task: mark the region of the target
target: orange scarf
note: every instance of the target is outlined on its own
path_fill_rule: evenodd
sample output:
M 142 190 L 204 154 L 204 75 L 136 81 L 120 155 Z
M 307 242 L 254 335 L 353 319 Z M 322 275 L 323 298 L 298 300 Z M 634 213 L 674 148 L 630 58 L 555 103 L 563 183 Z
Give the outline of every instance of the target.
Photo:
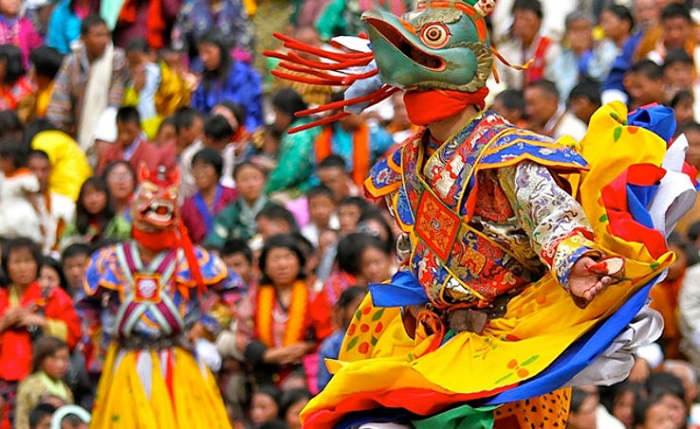
M 353 167 L 352 176 L 353 182 L 361 188 L 368 174 L 370 165 L 370 135 L 369 128 L 366 124 L 362 124 L 353 134 Z M 332 154 L 332 144 L 333 130 L 332 126 L 326 126 L 316 140 L 316 152 L 317 162 L 319 163 L 327 157 Z
M 449 90 L 411 91 L 404 93 L 404 100 L 408 115 L 412 123 L 419 125 L 427 125 L 454 116 L 470 105 L 476 105 L 479 111 L 485 109 L 485 99 L 489 92 L 488 88 L 485 86 L 474 92 L 464 92 Z
M 290 305 L 287 313 L 288 317 L 285 327 L 282 346 L 286 346 L 299 343 L 304 341 L 307 326 L 308 290 L 303 280 L 297 280 L 292 286 L 292 296 Z M 257 306 L 255 320 L 257 338 L 269 348 L 275 347 L 274 340 L 273 313 L 277 300 L 277 296 L 276 287 L 269 285 L 264 285 L 259 288 L 257 298 Z
M 154 49 L 160 49 L 164 46 L 163 33 L 166 27 L 166 23 L 162 15 L 162 0 L 149 0 L 146 34 L 146 39 L 149 45 Z M 137 20 L 138 6 L 136 0 L 126 0 L 121 10 L 119 18 L 120 23 L 134 24 Z

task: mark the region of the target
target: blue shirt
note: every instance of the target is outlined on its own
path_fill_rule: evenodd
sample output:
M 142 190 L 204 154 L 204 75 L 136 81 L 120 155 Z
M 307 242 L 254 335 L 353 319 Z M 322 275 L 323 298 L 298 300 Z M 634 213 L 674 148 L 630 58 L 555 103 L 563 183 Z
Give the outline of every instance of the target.
M 326 367 L 324 359 L 328 358 L 331 359 L 338 359 L 344 337 L 344 331 L 337 331 L 328 337 L 322 342 L 318 352 L 318 356 L 319 362 L 317 376 L 317 384 L 319 391 L 323 390 L 330 380 L 332 376 Z
M 62 0 L 57 4 L 52 13 L 48 26 L 48 30 L 46 36 L 46 45 L 55 49 L 63 54 L 67 54 L 71 52 L 71 43 L 80 38 L 80 29 L 81 21 L 70 8 L 70 0 Z

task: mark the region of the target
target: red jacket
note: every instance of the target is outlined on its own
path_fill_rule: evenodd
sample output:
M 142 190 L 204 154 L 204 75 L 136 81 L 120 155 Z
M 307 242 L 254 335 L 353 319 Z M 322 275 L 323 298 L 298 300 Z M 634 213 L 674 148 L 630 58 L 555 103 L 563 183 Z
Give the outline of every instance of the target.
M 138 145 L 131 158 L 127 160 L 134 170 L 138 172 L 142 162 L 146 164 L 150 171 L 156 171 L 160 165 L 164 165 L 169 170 L 176 166 L 175 158 L 173 153 L 169 151 L 165 151 L 152 143 L 145 140 L 140 140 Z M 124 148 L 120 145 L 115 143 L 108 146 L 102 153 L 98 162 L 97 174 L 101 174 L 106 166 L 112 162 L 124 160 Z
M 67 336 L 65 340 L 71 349 L 76 345 L 81 335 L 81 325 L 72 300 L 68 294 L 59 288 L 52 290 L 46 298 L 42 297 L 42 288 L 35 282 L 28 286 L 20 299 L 20 306 L 27 307 L 33 304 L 43 311 L 46 318 L 65 322 L 67 326 Z M 32 340 L 26 328 L 22 327 L 14 327 L 0 333 L 0 379 L 8 381 L 20 381 L 30 374 L 32 357 Z M 10 307 L 9 288 L 1 288 L 0 293 L 0 319 Z

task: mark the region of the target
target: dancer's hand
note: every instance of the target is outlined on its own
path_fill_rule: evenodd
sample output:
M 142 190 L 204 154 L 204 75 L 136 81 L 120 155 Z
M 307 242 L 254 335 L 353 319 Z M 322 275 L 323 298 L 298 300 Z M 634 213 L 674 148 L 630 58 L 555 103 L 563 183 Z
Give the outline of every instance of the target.
M 569 291 L 575 297 L 583 299 L 586 303 L 590 301 L 607 287 L 616 281 L 612 276 L 599 274 L 589 269 L 599 263 L 590 257 L 584 256 L 579 259 L 574 265 L 569 276 Z

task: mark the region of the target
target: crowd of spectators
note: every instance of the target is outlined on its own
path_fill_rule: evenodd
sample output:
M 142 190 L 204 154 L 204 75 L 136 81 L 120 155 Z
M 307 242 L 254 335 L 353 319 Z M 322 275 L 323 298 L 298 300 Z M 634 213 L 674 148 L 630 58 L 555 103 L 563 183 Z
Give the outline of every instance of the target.
M 322 49 L 333 36 L 363 32 L 360 15 L 369 8 L 384 7 L 400 15 L 414 6 L 410 0 L 0 0 L 0 239 L 2 243 L 0 303 L 0 428 L 86 428 L 101 370 L 99 354 L 89 349 L 91 330 L 81 322 L 79 296 L 90 255 L 103 246 L 131 238 L 130 205 L 142 167 L 180 169 L 180 213 L 192 242 L 216 252 L 245 282 L 233 309 L 233 322 L 224 330 L 198 322 L 187 337 L 208 346 L 196 348 L 202 361 L 215 373 L 234 428 L 300 428 L 298 412 L 332 378 L 322 359 L 338 357 L 344 333 L 369 284 L 388 280 L 397 268 L 396 243 L 400 233 L 381 202 L 365 200 L 361 187 L 372 163 L 413 133 L 400 93 L 361 115 L 351 115 L 336 123 L 288 135 L 287 130 L 312 121 L 295 113 L 342 98 L 338 88 L 280 81 L 269 74 L 278 64 L 260 52 L 282 48 L 272 35 L 275 30 Z M 687 161 L 700 169 L 700 4 L 670 0 L 502 0 L 490 20 L 494 47 L 512 64 L 531 64 L 524 72 L 496 63 L 499 79 L 490 78 L 488 106 L 515 124 L 555 138 L 582 138 L 597 107 L 618 99 L 633 109 L 653 102 L 670 106 L 689 145 Z M 666 325 L 661 341 L 638 350 L 630 379 L 611 388 L 583 387 L 573 389 L 570 429 L 700 428 L 698 377 L 700 364 L 700 202 L 678 225 L 669 242 L 678 257 L 665 280 L 653 288 L 651 305 L 663 315 Z

